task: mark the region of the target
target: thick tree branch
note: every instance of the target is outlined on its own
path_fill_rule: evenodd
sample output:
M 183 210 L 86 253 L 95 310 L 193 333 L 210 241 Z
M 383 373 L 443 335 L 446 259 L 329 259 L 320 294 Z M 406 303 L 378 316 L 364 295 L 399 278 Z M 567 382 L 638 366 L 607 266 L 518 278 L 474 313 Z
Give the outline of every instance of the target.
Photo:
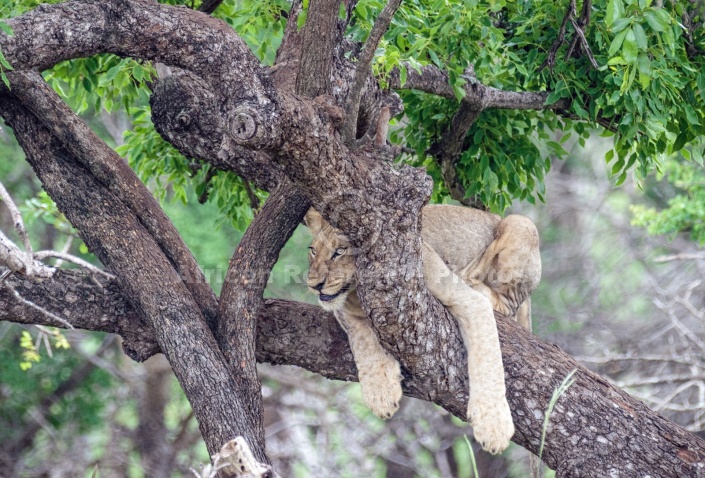
M 201 159 L 208 162 L 215 168 L 233 172 L 250 181 L 258 188 L 268 191 L 273 191 L 281 180 L 282 174 L 278 166 L 266 153 L 233 146 L 229 155 L 219 154 L 224 135 L 223 119 L 219 111 L 215 92 L 206 82 L 194 74 L 183 70 L 174 70 L 172 75 L 155 83 L 150 101 L 155 128 L 165 140 L 169 142 L 187 157 Z
M 517 431 L 513 441 L 534 452 L 538 452 L 544 414 L 553 391 L 570 371 L 577 368 L 576 382 L 559 400 L 550 421 L 543 456 L 544 461 L 562 477 L 609 476 L 613 472 L 608 455 L 617 454 L 632 466 L 628 476 L 681 477 L 698 477 L 700 463 L 705 459 L 705 442 L 653 412 L 641 403 L 581 366 L 557 347 L 542 342 L 508 319 L 497 318 L 507 379 L 508 397 Z M 332 379 L 355 381 L 357 374 L 346 336 L 333 317 L 315 306 L 278 300 L 267 300 L 257 319 L 257 359 L 261 362 L 297 365 Z M 71 302 L 72 318 L 76 327 L 125 333 L 115 322 L 132 328 L 132 336 L 144 334 L 143 343 L 153 337 L 150 327 L 140 327 L 139 322 L 125 317 L 135 317 L 130 305 L 122 296 L 113 281 L 98 278 L 101 287 L 86 279 L 86 273 L 59 271 L 51 278 L 42 281 L 14 276 L 8 280 L 27 297 L 56 312 L 67 308 L 60 299 L 63 291 L 84 290 Z M 411 374 L 406 374 L 404 384 L 405 395 L 435 402 L 458 417 L 465 413 L 467 378 L 463 376 L 456 391 L 446 393 L 426 387 L 429 383 Z M 0 287 L 0 320 L 53 325 L 46 317 L 25 316 L 26 311 L 5 288 Z M 449 362 L 436 364 L 438 374 L 456 373 L 464 375 L 464 352 Z M 451 347 L 462 344 L 457 329 L 445 336 Z
M 376 21 L 359 55 L 354 77 L 353 84 L 349 92 L 345 107 L 346 118 L 342 131 L 343 138 L 347 144 L 351 144 L 356 138 L 361 95 L 363 87 L 371 72 L 371 67 L 375 52 L 382 37 L 387 30 L 391 22 L 396 11 L 401 3 L 401 0 L 388 0 Z
M 296 84 L 296 89 L 299 94 L 310 97 L 314 97 L 325 94 L 331 94 L 331 73 L 334 51 L 339 39 L 337 33 L 338 14 L 341 0 L 310 0 L 306 21 L 302 31 L 303 36 L 301 53 Z
M 292 92 L 295 91 L 301 53 L 303 45 L 303 31 L 298 29 L 298 18 L 303 9 L 302 0 L 293 0 L 289 13 L 282 41 L 276 55 L 274 67 L 268 69 L 268 73 L 273 79 L 276 85 L 280 90 Z
M 269 197 L 248 228 L 230 262 L 221 293 L 217 340 L 232 369 L 237 371 L 235 378 L 246 402 L 246 412 L 252 416 L 252 421 L 258 423 L 257 436 L 264 450 L 264 423 L 260 381 L 257 375 L 255 341 L 257 316 L 263 304 L 263 294 L 271 271 L 282 249 L 300 222 L 309 207 L 309 201 L 286 180 Z
M 101 140 L 59 97 L 46 83 L 38 72 L 27 71 L 11 73 L 12 92 L 43 124 L 84 167 L 119 200 L 126 205 L 155 240 L 180 276 L 186 279 L 185 283 L 196 300 L 202 312 L 213 328 L 217 313 L 217 300 L 194 257 L 181 238 L 178 232 L 155 199 L 124 160 Z
M 0 114 L 13 129 L 31 164 L 47 192 L 81 234 L 84 241 L 107 268 L 116 274 L 121 291 L 129 298 L 140 316 L 147 317 L 161 350 L 166 354 L 194 410 L 207 446 L 214 452 L 224 443 L 236 435 L 244 435 L 260 459 L 264 456 L 252 435 L 255 425 L 246 421 L 236 384 L 198 306 L 183 282 L 152 237 L 128 208 L 81 165 L 79 161 L 67 150 L 15 99 L 7 93 L 0 97 Z M 220 395 L 229 397 L 224 401 Z

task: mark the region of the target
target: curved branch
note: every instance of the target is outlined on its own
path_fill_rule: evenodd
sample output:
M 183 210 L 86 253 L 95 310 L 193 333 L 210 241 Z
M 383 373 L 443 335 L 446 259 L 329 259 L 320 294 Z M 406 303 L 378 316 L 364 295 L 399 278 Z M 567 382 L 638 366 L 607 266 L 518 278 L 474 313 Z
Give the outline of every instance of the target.
M 46 83 L 38 72 L 31 71 L 11 73 L 10 77 L 13 87 L 12 92 L 23 103 L 81 164 L 117 198 L 128 207 L 154 239 L 181 277 L 188 278 L 185 282 L 209 323 L 214 326 L 217 313 L 217 300 L 194 257 L 181 238 L 178 232 L 155 199 L 124 160 L 101 140 L 59 97 Z
M 260 381 L 257 374 L 255 343 L 257 315 L 262 307 L 264 290 L 271 271 L 282 249 L 300 222 L 309 207 L 309 201 L 287 181 L 283 183 L 271 194 L 246 231 L 230 262 L 221 293 L 218 326 L 217 341 L 232 369 L 238 371 L 235 378 L 246 402 L 245 412 L 252 416 L 252 422 L 259 424 L 257 435 L 261 449 L 265 446 L 263 410 Z
M 356 139 L 357 123 L 363 86 L 365 82 L 370 74 L 374 54 L 382 37 L 387 30 L 393 18 L 394 14 L 400 5 L 402 0 L 388 0 L 376 21 L 363 47 L 358 59 L 358 63 L 356 67 L 353 84 L 348 96 L 345 107 L 346 117 L 342 132 L 344 140 L 348 145 Z
M 632 476 L 696 477 L 705 456 L 705 441 L 661 417 L 643 404 L 583 367 L 555 346 L 541 341 L 510 320 L 499 317 L 497 321 L 504 361 L 508 396 L 516 429 L 515 442 L 534 452 L 538 452 L 544 414 L 553 391 L 568 373 L 577 368 L 576 381 L 556 404 L 546 436 L 543 460 L 562 477 L 594 476 L 610 476 L 618 462 L 626 468 L 615 470 Z M 316 306 L 279 300 L 266 300 L 257 318 L 257 361 L 300 366 L 331 379 L 355 381 L 357 374 L 346 336 L 333 317 Z M 53 311 L 64 310 L 71 296 L 72 322 L 76 327 L 141 336 L 144 344 L 154 337 L 151 328 L 143 327 L 113 281 L 98 277 L 99 285 L 88 280 L 86 274 L 69 271 L 58 271 L 51 279 L 42 281 L 14 276 L 8 279 L 26 297 Z M 465 413 L 467 378 L 462 376 L 457 388 L 448 393 L 429 387 L 424 379 L 406 374 L 404 382 L 405 395 L 433 401 L 458 417 Z M 0 320 L 53 325 L 46 317 L 32 316 L 5 288 L 0 286 Z M 436 363 L 437 374 L 464 373 L 464 352 L 447 363 Z M 458 331 L 453 329 L 445 338 L 446 346 L 453 347 L 462 343 Z M 61 291 L 82 291 L 76 298 Z
M 255 424 L 247 422 L 236 384 L 197 304 L 183 282 L 155 241 L 129 209 L 82 166 L 78 160 L 17 100 L 8 94 L 1 94 L 0 99 L 0 114 L 13 129 L 28 161 L 32 166 L 47 192 L 81 234 L 82 239 L 108 269 L 115 274 L 121 290 L 152 327 L 158 344 L 167 357 L 198 419 L 202 434 L 208 447 L 213 453 L 234 435 L 244 435 L 256 453 L 254 434 Z M 229 397 L 225 404 L 221 396 Z
M 42 4 L 30 12 L 6 21 L 13 28 L 14 36 L 0 35 L 0 45 L 7 59 L 16 70 L 47 69 L 62 61 L 102 53 L 111 53 L 156 61 L 195 72 L 236 101 L 246 99 L 265 102 L 274 91 L 264 75 L 259 63 L 241 38 L 224 22 L 197 11 L 164 5 L 145 0 L 115 0 L 102 2 L 87 2 L 71 1 L 54 5 Z

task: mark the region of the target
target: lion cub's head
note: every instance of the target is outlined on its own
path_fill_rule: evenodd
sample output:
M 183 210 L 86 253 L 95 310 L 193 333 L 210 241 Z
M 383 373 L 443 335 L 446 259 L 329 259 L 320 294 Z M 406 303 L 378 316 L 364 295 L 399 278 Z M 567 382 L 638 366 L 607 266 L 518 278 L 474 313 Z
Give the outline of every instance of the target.
M 309 248 L 309 270 L 307 278 L 307 284 L 310 290 L 318 296 L 320 304 L 325 310 L 333 311 L 341 308 L 345 302 L 348 295 L 355 286 L 355 265 L 354 258 L 350 252 L 349 242 L 345 236 L 326 221 L 314 209 L 309 209 L 304 220 L 313 235 L 313 240 Z

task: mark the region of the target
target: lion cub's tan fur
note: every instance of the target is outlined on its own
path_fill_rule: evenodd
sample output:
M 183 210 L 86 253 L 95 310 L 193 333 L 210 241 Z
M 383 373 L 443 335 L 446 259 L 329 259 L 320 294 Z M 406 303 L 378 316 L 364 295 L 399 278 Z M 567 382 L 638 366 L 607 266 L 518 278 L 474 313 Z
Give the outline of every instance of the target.
M 532 222 L 523 216 L 511 215 L 503 219 L 496 215 L 477 210 L 447 205 L 429 205 L 422 210 L 422 256 L 425 285 L 457 320 L 468 354 L 468 372 L 471 390 L 466 419 L 473 425 L 476 440 L 488 451 L 495 453 L 505 450 L 515 430 L 505 395 L 504 373 L 493 309 L 507 316 L 518 317 L 521 324 L 530 329 L 530 294 L 539 282 L 541 271 L 538 234 Z M 389 419 L 397 410 L 402 393 L 400 368 L 397 360 L 382 348 L 359 302 L 355 289 L 355 262 L 347 238 L 311 208 L 304 219 L 314 236 L 309 255 L 310 267 L 307 282 L 310 289 L 317 294 L 322 307 L 332 312 L 348 336 L 357 367 L 364 403 L 378 416 Z

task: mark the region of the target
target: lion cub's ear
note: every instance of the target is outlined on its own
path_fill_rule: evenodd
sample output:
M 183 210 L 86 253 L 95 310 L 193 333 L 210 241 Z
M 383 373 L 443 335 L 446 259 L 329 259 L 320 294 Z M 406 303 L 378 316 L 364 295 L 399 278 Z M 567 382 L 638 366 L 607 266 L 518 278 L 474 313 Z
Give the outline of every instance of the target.
M 322 223 L 323 219 L 321 215 L 313 208 L 309 208 L 304 218 L 304 223 L 309 228 L 315 237 L 322 227 Z

